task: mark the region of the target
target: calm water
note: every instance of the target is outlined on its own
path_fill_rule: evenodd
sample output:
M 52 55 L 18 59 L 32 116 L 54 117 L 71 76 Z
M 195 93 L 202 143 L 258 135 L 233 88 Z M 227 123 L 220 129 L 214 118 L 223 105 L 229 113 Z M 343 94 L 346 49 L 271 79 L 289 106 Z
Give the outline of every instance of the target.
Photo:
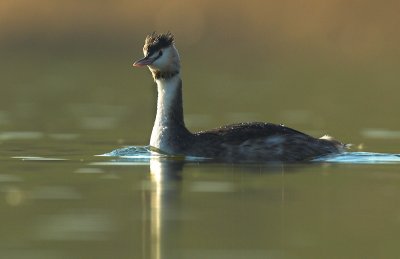
M 1 64 L 0 129 L 0 258 L 69 258 L 148 258 L 152 259 L 189 258 L 397 258 L 400 252 L 398 244 L 400 229 L 400 164 L 392 157 L 380 157 L 366 163 L 345 160 L 304 164 L 280 165 L 247 165 L 215 164 L 207 162 L 170 160 L 162 158 L 149 159 L 145 152 L 141 158 L 122 159 L 96 156 L 126 146 L 147 145 L 154 117 L 155 95 L 148 71 L 131 70 L 131 61 L 140 54 L 141 38 L 132 46 L 116 49 L 98 47 L 94 52 L 91 48 L 61 52 L 56 49 L 4 51 Z M 354 144 L 352 151 L 363 152 L 400 153 L 398 67 L 380 65 L 379 70 L 373 66 L 346 65 L 338 61 L 313 59 L 295 49 L 285 56 L 268 56 L 274 50 L 266 50 L 262 62 L 244 67 L 235 65 L 242 57 L 251 55 L 221 49 L 212 65 L 204 55 L 217 50 L 211 42 L 207 49 L 199 49 L 194 54 L 187 45 L 180 48 L 184 66 L 183 72 L 185 117 L 188 127 L 195 130 L 211 128 L 228 123 L 244 121 L 266 121 L 284 124 L 316 136 L 330 134 L 344 142 Z M 366 159 L 361 152 L 354 159 Z M 240 49 L 239 45 L 230 45 L 230 49 Z
M 396 258 L 400 252 L 397 241 L 400 225 L 400 164 L 319 163 L 298 165 L 241 165 L 188 162 L 146 156 L 127 159 L 93 156 L 112 150 L 117 145 L 103 136 L 103 141 L 91 140 L 89 136 L 74 134 L 53 135 L 37 132 L 9 132 L 0 134 L 2 141 L 0 172 L 0 212 L 2 225 L 0 233 L 0 258 L 286 258 Z

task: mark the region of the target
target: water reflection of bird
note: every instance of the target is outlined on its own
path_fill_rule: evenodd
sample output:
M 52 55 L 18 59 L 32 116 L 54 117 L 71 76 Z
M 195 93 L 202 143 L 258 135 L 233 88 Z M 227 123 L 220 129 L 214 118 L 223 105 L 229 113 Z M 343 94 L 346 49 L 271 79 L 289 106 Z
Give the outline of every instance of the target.
M 157 150 L 166 154 L 177 155 L 203 157 L 232 161 L 285 161 L 289 162 L 300 161 L 306 161 L 322 155 L 338 153 L 345 149 L 345 145 L 327 136 L 318 139 L 282 125 L 258 122 L 233 124 L 207 131 L 192 133 L 187 129 L 184 123 L 182 100 L 182 81 L 180 77 L 180 60 L 178 52 L 174 44 L 174 38 L 171 33 L 161 34 L 153 33 L 146 38 L 143 50 L 145 57 L 132 64 L 136 67 L 148 66 L 157 85 L 158 92 L 157 113 L 151 136 L 150 145 Z

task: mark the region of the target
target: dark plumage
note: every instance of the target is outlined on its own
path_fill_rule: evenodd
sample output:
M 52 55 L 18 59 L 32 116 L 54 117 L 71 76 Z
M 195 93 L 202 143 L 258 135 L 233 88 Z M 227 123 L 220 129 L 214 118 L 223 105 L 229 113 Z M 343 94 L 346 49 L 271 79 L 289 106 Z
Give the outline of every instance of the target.
M 164 34 L 158 34 L 154 31 L 153 33 L 147 36 L 145 40 L 145 44 L 143 48 L 143 51 L 149 56 L 161 49 L 170 46 L 174 41 L 174 36 L 169 32 L 168 32 Z
M 213 157 L 219 159 L 233 161 L 282 161 L 291 162 L 311 160 L 316 157 L 332 153 L 340 152 L 345 146 L 338 141 L 325 139 L 317 139 L 301 132 L 281 125 L 259 122 L 253 122 L 251 123 L 241 123 L 224 126 L 213 130 L 195 133 L 197 146 L 203 146 L 200 151 L 188 151 L 196 153 L 202 152 L 204 157 Z
M 171 33 L 161 34 L 154 33 L 146 37 L 144 49 L 145 58 L 135 62 L 133 66 L 148 66 L 152 73 L 157 85 L 158 92 L 157 113 L 150 140 L 150 145 L 160 152 L 175 155 L 193 156 L 211 158 L 223 161 L 238 162 L 282 161 L 287 162 L 308 161 L 320 156 L 342 152 L 347 146 L 328 137 L 318 139 L 290 128 L 280 125 L 259 122 L 234 124 L 207 131 L 192 133 L 187 129 L 184 122 L 182 100 L 182 82 L 180 78 L 180 58 L 174 44 L 174 38 Z

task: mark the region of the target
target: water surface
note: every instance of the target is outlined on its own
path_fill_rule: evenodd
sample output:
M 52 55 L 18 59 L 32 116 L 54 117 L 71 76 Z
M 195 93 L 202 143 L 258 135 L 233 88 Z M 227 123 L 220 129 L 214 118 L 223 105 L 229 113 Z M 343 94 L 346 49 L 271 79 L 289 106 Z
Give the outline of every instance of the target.
M 400 152 L 399 89 L 397 46 L 386 49 L 385 45 L 373 46 L 374 38 L 354 37 L 363 28 L 374 31 L 380 41 L 390 44 L 397 42 L 383 37 L 374 25 L 365 26 L 351 13 L 357 23 L 342 28 L 355 30 L 342 33 L 334 21 L 329 33 L 311 21 L 310 26 L 324 33 L 314 42 L 307 36 L 274 38 L 274 32 L 280 32 L 282 27 L 297 34 L 299 24 L 294 20 L 295 27 L 286 27 L 272 22 L 270 31 L 260 33 L 269 40 L 256 42 L 249 28 L 258 32 L 259 27 L 247 26 L 245 36 L 236 27 L 239 13 L 227 8 L 227 14 L 232 15 L 232 36 L 223 33 L 226 21 L 214 30 L 204 29 L 202 38 L 189 43 L 179 37 L 177 43 L 182 59 L 183 90 L 186 125 L 192 130 L 205 130 L 226 124 L 247 121 L 261 121 L 284 124 L 317 137 L 328 133 L 341 141 L 354 144 L 351 153 L 305 164 L 233 164 L 152 157 L 142 147 L 132 158 L 97 156 L 119 148 L 147 146 L 155 114 L 155 89 L 148 71 L 131 69 L 132 61 L 142 55 L 143 30 L 154 31 L 153 22 L 146 20 L 140 32 L 129 29 L 129 36 L 118 38 L 112 31 L 98 37 L 91 34 L 93 24 L 87 13 L 81 12 L 90 25 L 83 33 L 73 36 L 76 28 L 71 28 L 68 35 L 54 39 L 51 32 L 22 31 L 19 44 L 1 45 L 0 146 L 0 258 L 52 259 L 57 258 L 149 258 L 153 259 L 188 258 L 397 258 L 400 252 L 397 242 L 400 230 L 400 168 L 397 156 Z M 219 14 L 212 4 L 212 13 L 225 20 L 226 16 Z M 343 40 L 342 35 L 350 35 L 352 45 Z M 105 19 L 101 11 L 100 20 L 108 22 L 113 19 Z M 370 48 L 360 48 L 356 40 Z M 311 8 L 303 12 L 309 17 Z M 319 41 L 332 41 L 321 45 Z M 108 29 L 101 26 L 99 32 Z
M 41 135 L 24 133 L 7 139 L 3 136 L 0 170 L 0 209 L 2 224 L 0 235 L 0 256 L 6 258 L 325 258 L 389 258 L 398 255 L 397 235 L 400 228 L 400 209 L 397 205 L 400 201 L 400 168 L 398 163 L 371 163 L 367 164 L 322 162 L 307 164 L 273 165 L 267 164 L 229 164 L 171 159 L 146 155 L 144 148 L 138 148 L 138 157 L 121 158 L 115 157 L 94 156 L 111 150 L 117 146 L 114 142 L 82 141 L 90 137 L 65 135 L 54 138 L 45 133 Z

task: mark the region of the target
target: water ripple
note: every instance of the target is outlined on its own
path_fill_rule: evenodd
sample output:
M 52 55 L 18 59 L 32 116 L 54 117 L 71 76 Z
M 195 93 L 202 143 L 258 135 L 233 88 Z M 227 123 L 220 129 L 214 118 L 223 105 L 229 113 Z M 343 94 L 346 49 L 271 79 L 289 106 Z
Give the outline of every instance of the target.
M 313 160 L 313 162 L 343 163 L 364 164 L 395 164 L 400 163 L 400 154 L 381 153 L 367 152 L 346 152 L 339 154 L 326 156 L 318 158 Z M 163 157 L 167 158 L 167 155 L 159 154 L 151 151 L 149 146 L 131 146 L 123 148 L 114 150 L 100 156 L 113 157 L 118 157 L 126 160 L 126 162 L 139 161 L 144 162 L 148 162 L 152 158 L 158 157 L 163 158 Z M 188 161 L 204 161 L 206 158 L 192 157 L 186 157 L 185 160 Z M 119 160 L 119 162 L 123 162 L 123 160 Z
M 312 161 L 318 162 L 341 163 L 364 164 L 396 164 L 400 163 L 400 154 L 381 153 L 365 152 L 347 152 L 335 155 L 325 156 Z
M 98 156 L 111 157 L 115 157 L 131 159 L 138 160 L 142 160 L 146 161 L 153 157 L 157 156 L 161 156 L 161 154 L 159 155 L 155 154 L 157 153 L 152 153 L 149 146 L 130 146 L 111 151 L 111 152 L 100 155 Z

